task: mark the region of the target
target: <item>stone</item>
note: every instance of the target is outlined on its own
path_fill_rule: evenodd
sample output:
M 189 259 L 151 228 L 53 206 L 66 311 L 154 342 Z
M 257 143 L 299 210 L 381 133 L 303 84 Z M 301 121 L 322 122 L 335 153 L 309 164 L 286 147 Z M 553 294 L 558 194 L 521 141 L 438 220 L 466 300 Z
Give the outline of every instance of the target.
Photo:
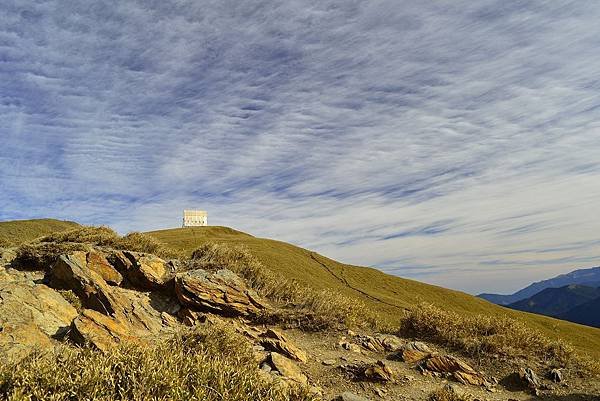
M 267 307 L 266 303 L 258 297 L 255 291 L 247 287 L 242 279 L 229 270 L 223 269 L 213 273 L 201 269 L 197 269 L 178 274 L 175 279 L 175 291 L 180 302 L 185 306 L 226 316 L 232 317 L 239 316 L 246 317 L 255 315 Z
M 175 272 L 171 264 L 154 255 L 127 251 L 117 251 L 112 253 L 110 258 L 114 266 L 127 278 L 130 285 L 136 288 L 151 290 L 165 288 L 166 284 L 174 278 Z
M 391 352 L 396 352 L 400 350 L 404 347 L 404 342 L 398 337 L 394 335 L 384 334 L 380 334 L 375 337 L 385 350 Z
M 272 366 L 284 377 L 298 383 L 306 385 L 308 382 L 308 378 L 304 375 L 300 369 L 293 361 L 282 355 L 277 353 L 272 352 L 269 357 Z
M 403 346 L 397 353 L 392 356 L 392 359 L 397 359 L 403 361 L 407 363 L 415 363 L 430 357 L 432 354 L 431 350 L 425 343 L 413 341 Z
M 272 329 L 270 329 L 259 335 L 259 342 L 265 349 L 282 354 L 294 360 L 305 363 L 308 361 L 308 356 L 305 351 L 302 350 L 293 344 L 281 333 Z
M 363 374 L 365 378 L 370 381 L 385 382 L 391 382 L 395 381 L 395 377 L 394 373 L 390 367 L 383 361 L 379 360 L 374 364 L 370 364 L 365 367 Z
M 42 284 L 37 284 L 28 278 L 28 274 L 20 275 L 7 274 L 0 282 L 0 359 L 20 360 L 36 348 L 43 349 L 53 348 L 52 338 L 62 338 L 67 334 L 72 321 L 77 315 L 76 309 L 62 297 L 60 293 Z
M 468 384 L 480 386 L 487 383 L 486 379 L 465 362 L 455 357 L 448 355 L 444 356 L 434 356 L 424 362 L 421 366 L 428 371 L 443 374 L 447 374 L 453 376 L 458 381 L 463 384 Z
M 560 369 L 555 368 L 550 371 L 548 376 L 550 380 L 551 380 L 556 383 L 559 383 L 563 381 L 563 374 L 561 369 Z
M 361 346 L 360 346 L 356 344 L 345 341 L 342 341 L 337 344 L 340 346 L 340 347 L 346 350 L 357 353 L 363 353 Z
M 520 368 L 518 373 L 519 377 L 524 384 L 530 389 L 534 391 L 538 389 L 540 385 L 540 381 L 536 373 L 532 369 L 528 368 Z
M 336 364 L 336 360 L 332 359 L 327 359 L 322 361 L 322 364 L 326 366 L 332 366 Z
M 79 297 L 86 308 L 90 308 L 109 315 L 115 314 L 114 304 L 114 300 L 111 299 L 109 287 L 101 275 L 89 268 L 87 264 L 87 252 L 78 251 L 68 255 L 61 255 L 53 267 L 51 273 L 50 285 L 55 288 L 71 290 Z
M 369 399 L 362 397 L 350 392 L 344 392 L 336 397 L 335 399 L 334 397 L 334 401 L 369 401 Z
M 368 336 L 360 336 L 358 339 L 363 348 L 375 352 L 379 352 L 383 350 L 384 349 L 382 344 L 376 338 L 366 335 Z
M 91 251 L 86 254 L 86 262 L 87 266 L 90 270 L 95 272 L 101 276 L 108 284 L 116 285 L 120 285 L 123 279 L 122 275 L 110 264 L 104 255 L 99 252 L 95 251 Z
M 72 330 L 72 336 L 75 341 L 80 344 L 88 343 L 100 350 L 105 352 L 125 341 L 132 342 L 141 342 L 140 337 L 135 335 L 130 326 L 123 322 L 90 309 L 86 309 L 74 320 Z

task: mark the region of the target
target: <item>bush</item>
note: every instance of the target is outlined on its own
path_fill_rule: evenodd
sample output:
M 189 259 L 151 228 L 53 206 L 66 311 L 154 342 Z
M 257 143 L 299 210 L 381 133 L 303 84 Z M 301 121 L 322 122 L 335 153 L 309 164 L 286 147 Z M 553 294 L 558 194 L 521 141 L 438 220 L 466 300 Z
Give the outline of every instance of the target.
M 215 326 L 181 333 L 166 341 L 162 341 L 149 345 L 122 345 L 105 353 L 98 352 L 90 348 L 70 348 L 65 346 L 52 353 L 34 353 L 17 364 L 0 366 L 0 398 L 11 400 L 119 400 L 222 401 L 271 400 L 275 401 L 311 399 L 302 388 L 284 385 L 266 380 L 261 374 L 248 343 L 226 326 Z
M 564 366 L 574 358 L 574 351 L 571 347 L 560 340 L 551 340 L 520 322 L 505 316 L 463 316 L 456 313 L 443 310 L 429 304 L 422 304 L 412 310 L 408 311 L 401 322 L 401 334 L 414 336 L 458 349 L 467 355 L 476 356 L 483 354 L 500 354 L 513 357 L 525 357 L 534 356 L 545 362 L 555 362 Z
M 175 258 L 179 256 L 179 254 L 173 250 L 166 247 L 156 239 L 150 235 L 138 232 L 132 232 L 117 240 L 113 247 L 135 252 L 150 253 L 163 258 Z
M 92 245 L 105 246 L 114 246 L 120 238 L 116 232 L 108 227 L 102 226 L 97 227 L 93 226 L 85 226 L 76 229 L 54 233 L 41 238 L 38 242 L 45 242 L 64 243 L 68 242 L 73 243 L 84 243 Z
M 82 244 L 66 243 L 33 243 L 31 244 L 23 244 L 17 248 L 16 253 L 15 263 L 19 265 L 22 269 L 31 270 L 49 270 L 54 263 L 58 258 L 62 254 L 78 251 L 86 250 L 86 246 Z
M 244 278 L 249 285 L 263 296 L 283 306 L 274 313 L 266 313 L 259 318 L 264 321 L 273 323 L 280 322 L 307 330 L 319 330 L 336 327 L 341 324 L 349 325 L 366 324 L 375 325 L 376 319 L 360 300 L 350 299 L 334 291 L 318 291 L 281 276 L 264 267 L 260 260 L 250 253 L 248 249 L 242 246 L 231 247 L 223 244 L 212 244 L 206 244 L 195 250 L 187 264 L 187 269 L 194 269 L 201 268 L 207 270 L 229 269 Z

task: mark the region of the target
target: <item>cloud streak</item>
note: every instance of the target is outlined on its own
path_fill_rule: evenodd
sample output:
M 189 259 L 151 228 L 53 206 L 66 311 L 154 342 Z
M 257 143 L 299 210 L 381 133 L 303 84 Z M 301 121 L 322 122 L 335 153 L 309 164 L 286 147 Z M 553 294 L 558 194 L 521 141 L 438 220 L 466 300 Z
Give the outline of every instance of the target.
M 177 226 L 181 209 L 196 206 L 208 209 L 211 222 L 297 243 L 354 264 L 376 265 L 386 271 L 468 291 L 509 291 L 537 279 L 585 265 L 599 264 L 597 234 L 600 224 L 592 218 L 600 198 L 600 94 L 598 45 L 600 6 L 592 2 L 507 2 L 501 1 L 434 3 L 386 1 L 355 2 L 303 1 L 242 3 L 231 1 L 42 1 L 6 0 L 0 18 L 0 219 L 54 216 L 94 224 L 110 224 L 121 231 Z

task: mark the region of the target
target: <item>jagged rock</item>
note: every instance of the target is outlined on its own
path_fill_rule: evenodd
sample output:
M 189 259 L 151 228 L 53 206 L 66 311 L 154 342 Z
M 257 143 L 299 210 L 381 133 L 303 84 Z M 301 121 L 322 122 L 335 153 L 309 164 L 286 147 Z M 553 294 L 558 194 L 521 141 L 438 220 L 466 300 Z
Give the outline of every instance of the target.
M 385 350 L 391 352 L 396 352 L 400 350 L 404 347 L 404 343 L 401 339 L 394 335 L 384 334 L 380 334 L 375 337 Z
M 350 392 L 344 392 L 332 400 L 335 401 L 370 401 L 370 400 L 364 397 L 359 396 Z
M 185 325 L 190 326 L 194 326 L 198 324 L 208 324 L 223 323 L 223 320 L 213 314 L 200 312 L 189 308 L 181 308 L 177 315 Z
M 383 346 L 379 340 L 371 336 L 365 335 L 360 335 L 362 336 L 358 336 L 357 340 L 363 348 L 375 352 L 379 352 L 383 350 Z
M 468 384 L 480 386 L 481 385 L 486 385 L 487 381 L 484 377 L 465 362 L 453 356 L 448 355 L 446 356 L 434 356 L 424 362 L 421 366 L 428 371 L 451 375 L 458 381 L 463 384 Z
M 391 381 L 395 381 L 395 377 L 394 373 L 390 367 L 383 361 L 379 360 L 374 364 L 367 365 L 364 370 L 364 376 L 367 380 L 374 381 L 386 382 Z
M 150 290 L 163 288 L 166 284 L 174 278 L 175 271 L 173 265 L 154 255 L 127 251 L 116 251 L 111 254 L 110 259 L 113 264 L 128 280 L 133 287 Z
M 30 281 L 16 280 L 14 281 L 0 283 L 0 324 L 3 328 L 7 324 L 19 325 L 31 323 L 39 328 L 45 334 L 52 337 L 59 337 L 66 331 L 77 314 L 76 309 L 70 304 L 56 291 L 42 284 L 36 284 Z
M 518 373 L 521 380 L 528 388 L 534 391 L 538 389 L 540 385 L 540 381 L 536 373 L 532 369 L 528 368 L 520 368 Z
M 350 373 L 354 380 L 380 382 L 395 382 L 396 379 L 394 371 L 383 361 L 380 360 L 375 363 L 359 363 L 347 365 L 341 365 L 340 368 Z
M 186 306 L 226 316 L 251 316 L 256 314 L 267 307 L 266 303 L 251 289 L 247 287 L 241 278 L 229 270 L 223 269 L 213 273 L 198 269 L 178 274 L 175 279 L 175 291 L 180 302 Z
M 336 364 L 336 360 L 332 359 L 327 359 L 322 361 L 322 364 L 326 366 L 332 366 Z
M 115 285 L 120 285 L 123 279 L 122 275 L 110 264 L 104 255 L 100 253 L 95 251 L 91 251 L 86 254 L 86 262 L 87 266 L 90 270 L 95 272 L 99 274 L 107 283 Z
M 37 284 L 25 276 L 15 276 L 8 274 L 0 283 L 0 357 L 17 358 L 24 357 L 31 350 L 37 347 L 42 348 L 48 348 L 53 346 L 51 337 L 59 338 L 65 335 L 72 321 L 77 315 L 75 308 L 64 299 L 59 293 L 43 284 Z
M 273 329 L 270 329 L 259 335 L 260 339 L 260 344 L 268 350 L 280 353 L 290 358 L 304 363 L 308 361 L 308 356 L 305 352 L 293 344 L 281 333 Z
M 550 379 L 551 380 L 556 383 L 559 383 L 563 381 L 563 374 L 561 369 L 560 369 L 555 368 L 550 371 L 548 376 Z
M 88 343 L 103 351 L 107 351 L 124 341 L 135 342 L 140 342 L 140 337 L 135 335 L 129 325 L 124 322 L 90 309 L 86 309 L 73 321 L 73 330 L 72 335 L 75 341 L 81 343 Z
M 60 255 L 52 269 L 51 276 L 50 285 L 55 288 L 71 290 L 80 298 L 84 306 L 112 316 L 115 313 L 114 300 L 111 299 L 109 286 L 99 273 L 90 269 L 87 263 L 87 253 L 79 251 L 68 255 Z
M 359 353 L 363 353 L 363 352 L 360 346 L 356 344 L 350 342 L 344 341 L 340 341 L 337 345 L 344 349 L 349 351 Z
M 433 353 L 425 343 L 413 341 L 403 346 L 392 358 L 401 360 L 407 363 L 415 363 L 430 357 Z
M 308 384 L 308 378 L 304 375 L 300 369 L 293 361 L 278 353 L 272 352 L 269 357 L 271 363 L 273 368 L 277 370 L 282 376 L 298 383 L 304 384 Z

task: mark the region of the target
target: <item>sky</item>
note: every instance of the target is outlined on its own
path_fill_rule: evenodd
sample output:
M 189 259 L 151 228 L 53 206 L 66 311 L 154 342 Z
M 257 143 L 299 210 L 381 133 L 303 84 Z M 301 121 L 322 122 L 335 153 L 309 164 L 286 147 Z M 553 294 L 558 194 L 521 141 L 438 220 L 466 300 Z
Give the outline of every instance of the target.
M 600 1 L 341 1 L 59 0 L 2 0 L 0 7 L 0 220 L 51 217 L 113 227 L 122 233 L 180 226 L 183 208 L 207 209 L 210 224 L 230 226 L 256 235 L 288 241 L 351 264 L 377 267 L 388 273 L 470 292 L 513 292 L 532 281 L 600 263 Z

